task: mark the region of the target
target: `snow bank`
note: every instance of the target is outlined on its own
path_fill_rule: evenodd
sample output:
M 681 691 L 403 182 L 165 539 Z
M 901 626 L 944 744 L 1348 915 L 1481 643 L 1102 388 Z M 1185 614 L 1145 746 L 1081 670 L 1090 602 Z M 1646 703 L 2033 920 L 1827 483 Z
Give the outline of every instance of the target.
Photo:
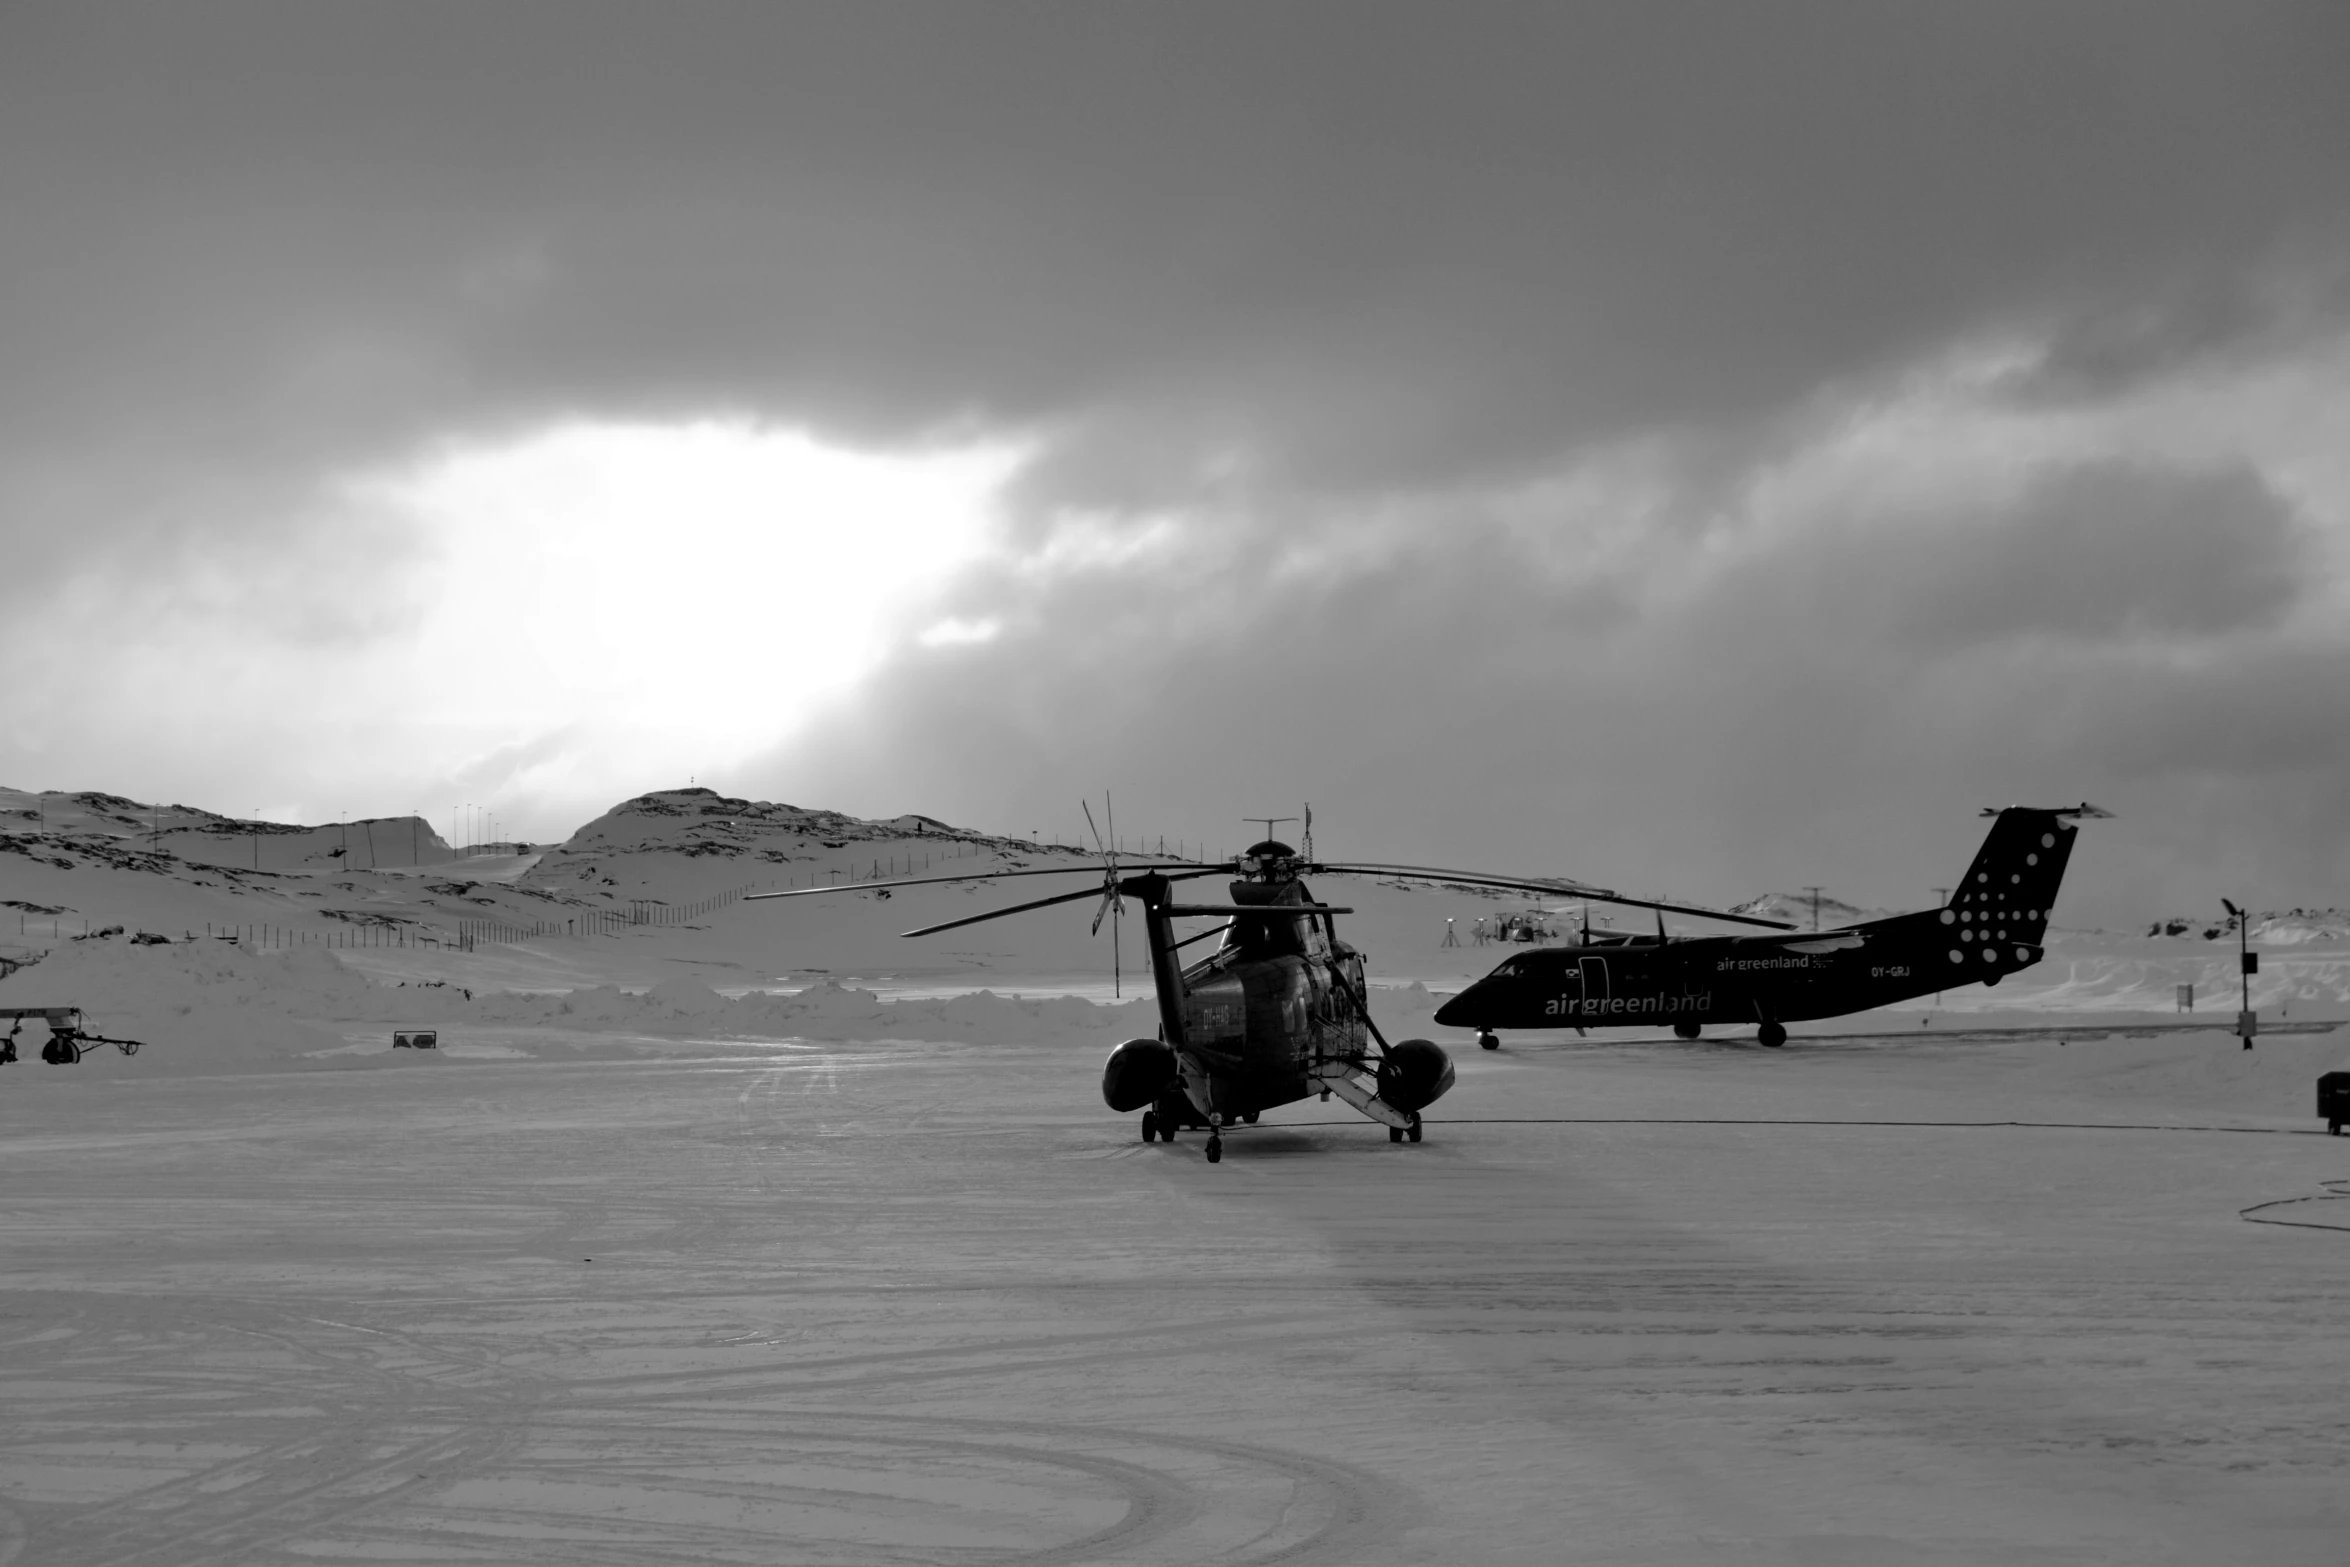
M 408 1065 L 433 1056 L 388 1049 L 391 1025 L 461 1028 L 467 1025 L 545 1028 L 588 1035 L 617 1032 L 703 1038 L 1105 1043 L 1157 1030 L 1156 1006 L 1145 999 L 1107 1007 L 1074 997 L 1015 998 L 986 993 L 888 1001 L 871 991 L 830 983 L 793 994 L 752 993 L 731 999 L 692 979 L 671 979 L 639 994 L 608 986 L 563 993 L 474 993 L 446 984 L 381 984 L 351 970 L 325 948 L 257 951 L 217 941 L 140 947 L 96 942 L 71 945 L 0 983 L 0 1004 L 81 1006 L 92 1031 L 147 1043 L 134 1070 L 163 1072 Z M 352 1048 L 353 1023 L 381 1026 L 384 1048 Z
M 1146 999 L 1105 1006 L 1077 997 L 1014 998 L 983 991 L 943 997 L 884 1000 L 875 992 L 831 982 L 792 994 L 753 992 L 730 999 L 693 980 L 670 980 L 638 996 L 606 986 L 562 996 L 504 995 L 483 997 L 454 1011 L 476 1021 L 591 1029 L 616 1026 L 655 1032 L 684 1032 L 715 1037 L 768 1038 L 953 1040 L 985 1043 L 1097 1041 L 1156 1033 L 1156 1005 Z
M 226 942 L 138 946 L 96 941 L 64 945 L 45 960 L 0 980 L 0 1006 L 80 1006 L 87 1031 L 146 1044 L 134 1070 L 170 1074 L 191 1071 L 246 1070 L 294 1064 L 313 1052 L 343 1044 L 342 1034 L 315 1021 L 374 988 L 318 948 L 254 954 Z M 30 1024 L 18 1040 L 20 1055 L 38 1070 L 36 1027 Z M 93 1051 L 84 1064 L 116 1059 L 113 1050 Z

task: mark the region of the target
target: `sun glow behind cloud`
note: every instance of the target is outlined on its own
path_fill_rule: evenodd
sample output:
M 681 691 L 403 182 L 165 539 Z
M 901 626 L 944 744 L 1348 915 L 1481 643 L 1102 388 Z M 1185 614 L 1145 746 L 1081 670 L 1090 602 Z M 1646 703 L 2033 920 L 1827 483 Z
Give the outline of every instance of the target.
M 451 685 L 435 703 L 446 716 L 538 724 L 593 718 L 682 739 L 754 719 L 764 735 L 857 681 L 948 579 L 983 553 L 992 523 L 991 497 L 1015 462 L 1000 450 L 885 458 L 824 447 L 798 433 L 704 423 L 680 428 L 605 425 L 568 428 L 507 446 L 440 453 L 409 475 L 365 487 L 430 529 L 440 541 L 445 579 L 427 633 L 501 676 Z
M 827 702 L 839 699 L 932 615 L 940 589 L 986 553 L 996 528 L 996 496 L 1021 459 L 1002 445 L 882 455 L 831 448 L 795 431 L 706 421 L 689 425 L 577 424 L 498 444 L 453 445 L 393 472 L 370 474 L 345 486 L 354 505 L 400 518 L 432 540 L 433 582 L 412 638 L 413 668 L 428 672 L 403 703 L 430 727 L 471 736 L 473 749 L 537 751 L 507 785 L 524 791 L 635 790 L 648 778 L 708 769 L 775 742 Z

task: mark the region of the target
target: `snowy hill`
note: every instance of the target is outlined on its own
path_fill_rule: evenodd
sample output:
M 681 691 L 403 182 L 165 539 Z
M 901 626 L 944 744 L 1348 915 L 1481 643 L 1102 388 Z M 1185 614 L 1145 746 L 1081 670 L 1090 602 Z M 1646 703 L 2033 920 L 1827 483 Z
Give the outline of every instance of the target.
M 361 818 L 340 823 L 308 825 L 239 818 L 181 804 L 159 804 L 96 791 L 37 793 L 0 787 L 0 838 L 40 839 L 76 855 L 118 863 L 166 855 L 191 863 L 258 873 L 445 864 L 457 858 L 450 846 L 420 817 Z
M 1912 911 L 1857 906 L 1823 893 L 1816 900 L 1809 892 L 1793 894 L 1773 892 L 1734 905 L 1731 911 L 1784 922 L 1802 929 L 1832 929 Z

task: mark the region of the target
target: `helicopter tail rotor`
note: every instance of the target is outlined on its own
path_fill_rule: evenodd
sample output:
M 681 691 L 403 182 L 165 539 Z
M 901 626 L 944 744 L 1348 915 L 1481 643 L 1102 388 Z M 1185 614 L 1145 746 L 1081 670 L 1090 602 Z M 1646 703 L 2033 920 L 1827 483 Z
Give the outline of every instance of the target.
M 1113 935 L 1113 992 L 1115 998 L 1122 999 L 1122 961 L 1120 935 L 1123 907 L 1117 864 L 1113 806 L 1110 796 L 1105 791 L 1105 813 L 1111 828 L 1111 838 L 1105 843 L 1101 829 L 1092 819 L 1089 803 L 1081 801 L 1081 805 L 1104 861 L 1103 893 L 1091 925 L 1091 934 L 1097 935 L 1105 917 L 1110 918 Z

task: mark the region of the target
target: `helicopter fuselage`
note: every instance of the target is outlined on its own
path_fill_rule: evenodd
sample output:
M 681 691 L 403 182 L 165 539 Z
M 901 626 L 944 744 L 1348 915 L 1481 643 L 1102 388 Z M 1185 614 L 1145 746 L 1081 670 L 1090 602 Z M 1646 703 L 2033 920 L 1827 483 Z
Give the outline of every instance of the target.
M 1181 972 L 1181 983 L 1172 997 L 1162 993 L 1163 1036 L 1175 1047 L 1184 1095 L 1200 1114 L 1216 1113 L 1227 1120 L 1305 1098 L 1319 1090 L 1314 1068 L 1337 1059 L 1362 1064 L 1370 1051 L 1367 1031 L 1341 987 L 1361 996 L 1364 982 L 1361 955 L 1326 930 L 1327 915 L 1284 917 L 1283 921 L 1297 927 L 1298 952 L 1254 956 L 1226 930 L 1227 946 Z M 1164 1027 L 1170 1012 L 1179 1020 L 1180 1028 Z

